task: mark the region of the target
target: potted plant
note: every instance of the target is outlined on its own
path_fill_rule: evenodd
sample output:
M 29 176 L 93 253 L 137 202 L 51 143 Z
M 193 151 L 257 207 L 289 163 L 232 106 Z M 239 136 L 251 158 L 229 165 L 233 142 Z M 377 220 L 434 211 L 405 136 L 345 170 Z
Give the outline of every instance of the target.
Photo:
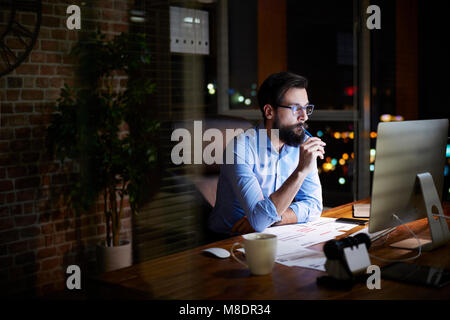
M 114 266 L 102 266 L 100 271 L 106 271 L 132 264 L 130 241 L 119 241 L 121 221 L 124 210 L 124 202 L 127 195 L 132 213 L 137 212 L 149 182 L 148 174 L 156 162 L 156 140 L 159 126 L 159 122 L 152 117 L 149 108 L 144 105 L 145 98 L 154 91 L 154 84 L 147 78 L 142 77 L 143 69 L 151 63 L 149 49 L 144 35 L 123 33 L 110 40 L 103 34 L 96 32 L 81 40 L 73 48 L 71 53 L 78 61 L 78 77 L 80 85 L 71 87 L 65 85 L 57 102 L 54 115 L 48 130 L 48 135 L 51 149 L 62 162 L 70 158 L 76 169 L 71 178 L 69 199 L 71 205 L 77 212 L 86 211 L 103 195 L 106 226 L 106 238 L 104 244 L 98 250 L 105 260 L 105 252 L 115 250 L 124 245 L 129 247 L 125 261 Z M 113 253 L 112 259 L 117 258 L 117 254 Z M 97 261 L 102 265 L 107 261 Z

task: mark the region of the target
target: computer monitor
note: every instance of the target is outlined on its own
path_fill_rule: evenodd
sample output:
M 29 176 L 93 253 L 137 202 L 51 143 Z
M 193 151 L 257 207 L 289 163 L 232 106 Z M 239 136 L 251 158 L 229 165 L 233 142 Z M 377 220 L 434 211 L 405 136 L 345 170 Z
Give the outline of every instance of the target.
M 441 203 L 442 198 L 446 147 L 449 119 L 439 119 L 435 120 L 423 120 L 379 123 L 377 133 L 375 164 L 371 200 L 369 226 L 369 233 L 373 233 L 419 219 L 427 217 L 432 240 L 420 240 L 423 250 L 430 250 L 450 241 L 450 235 L 447 223 L 443 217 L 439 217 L 435 215 L 444 215 Z M 416 239 L 412 238 L 397 244 L 393 244 L 393 246 L 411 249 L 419 247 Z

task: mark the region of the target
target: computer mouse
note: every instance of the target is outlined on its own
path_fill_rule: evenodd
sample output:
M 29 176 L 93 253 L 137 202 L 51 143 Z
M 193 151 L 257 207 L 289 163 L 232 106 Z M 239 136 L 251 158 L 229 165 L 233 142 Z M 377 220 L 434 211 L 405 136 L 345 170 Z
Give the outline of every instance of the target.
M 209 253 L 215 256 L 215 257 L 222 258 L 226 258 L 230 257 L 230 253 L 228 250 L 221 248 L 208 248 L 201 251 L 208 253 Z

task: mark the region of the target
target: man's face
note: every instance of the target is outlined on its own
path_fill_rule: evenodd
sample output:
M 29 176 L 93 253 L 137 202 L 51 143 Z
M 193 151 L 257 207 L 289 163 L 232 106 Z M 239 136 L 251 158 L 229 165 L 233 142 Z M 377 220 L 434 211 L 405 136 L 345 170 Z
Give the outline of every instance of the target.
M 307 128 L 307 124 L 305 123 L 308 119 L 308 117 L 305 110 L 301 109 L 298 114 L 294 115 L 291 109 L 279 107 L 276 110 L 273 126 L 273 129 L 279 129 L 279 139 L 286 144 L 292 146 L 298 146 L 304 141 L 305 135 L 304 128 Z M 298 105 L 303 106 L 307 105 L 309 103 L 306 89 L 292 88 L 286 92 L 282 101 L 281 105 L 286 106 Z

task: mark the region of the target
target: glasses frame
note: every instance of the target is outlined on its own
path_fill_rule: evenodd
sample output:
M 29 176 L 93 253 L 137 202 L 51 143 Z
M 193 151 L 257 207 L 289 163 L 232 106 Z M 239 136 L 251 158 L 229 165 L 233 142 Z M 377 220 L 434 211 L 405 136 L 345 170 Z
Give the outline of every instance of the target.
M 308 104 L 304 106 L 298 105 L 285 106 L 283 105 L 276 105 L 274 106 L 279 107 L 291 109 L 291 110 L 294 116 L 300 110 L 305 110 L 305 111 L 307 115 L 311 115 L 313 113 L 314 109 L 314 105 L 308 103 Z M 307 108 L 311 108 L 310 112 L 308 112 Z

